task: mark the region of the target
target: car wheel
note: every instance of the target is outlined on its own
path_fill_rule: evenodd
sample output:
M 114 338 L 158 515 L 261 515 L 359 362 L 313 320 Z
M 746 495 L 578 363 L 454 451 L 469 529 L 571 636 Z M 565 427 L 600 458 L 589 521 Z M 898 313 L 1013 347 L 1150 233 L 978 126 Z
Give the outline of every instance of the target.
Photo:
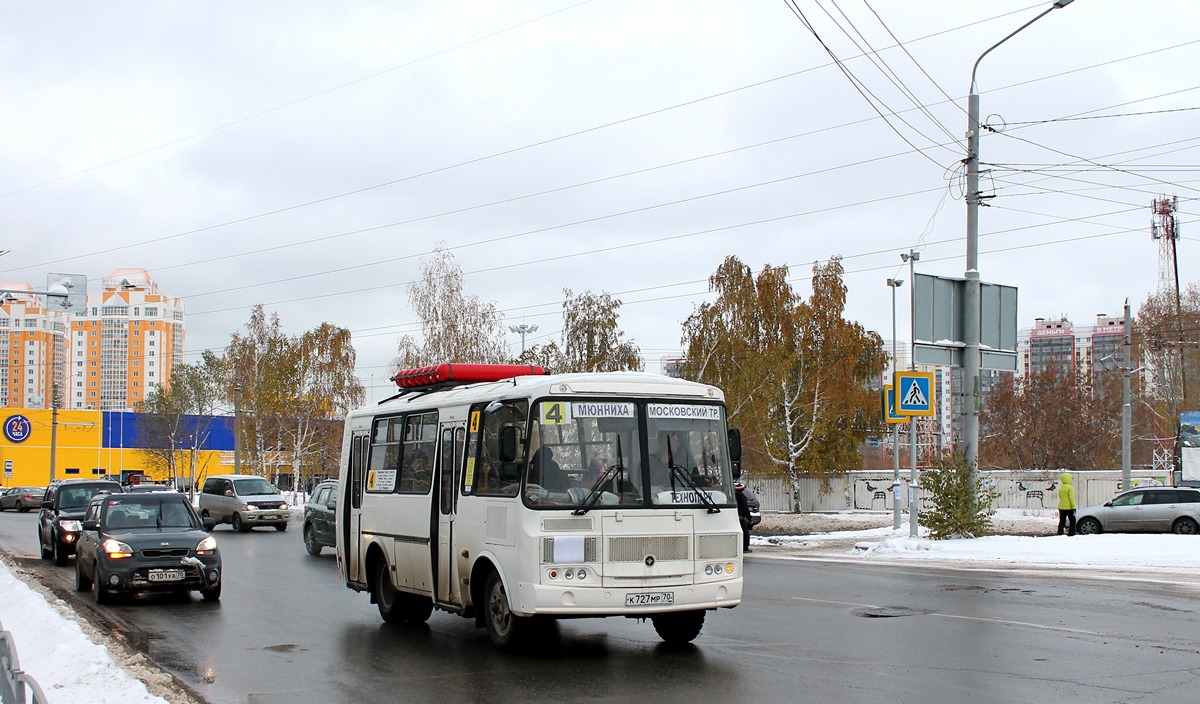
M 107 591 L 103 588 L 103 576 L 100 571 L 97 564 L 94 564 L 93 569 L 92 591 L 97 605 L 103 605 L 109 603 L 111 598 Z
M 512 612 L 503 581 L 497 571 L 491 571 L 485 587 L 484 620 L 489 637 L 496 648 L 503 650 L 515 650 L 522 645 L 528 632 L 532 630 L 532 619 L 516 615 Z
M 662 639 L 669 644 L 680 645 L 690 643 L 700 634 L 705 618 L 705 612 L 701 610 L 659 614 L 651 617 L 655 630 Z
M 1088 517 L 1079 521 L 1077 525 L 1077 532 L 1084 535 L 1093 534 L 1099 534 L 1103 532 L 1103 528 L 1098 520 L 1094 518 Z
M 319 556 L 322 551 L 322 546 L 316 539 L 314 528 L 310 525 L 306 525 L 303 531 L 305 547 L 310 555 Z
M 199 590 L 204 601 L 219 601 L 221 594 L 221 583 L 218 583 L 216 586 Z
M 249 531 L 250 527 L 244 523 L 240 515 L 240 514 L 235 513 L 232 518 L 231 525 L 233 531 L 245 533 Z
M 66 566 L 69 562 L 69 554 L 66 548 L 57 538 L 54 542 L 54 561 L 56 566 Z
M 1176 534 L 1190 535 L 1194 535 L 1200 532 L 1200 527 L 1195 520 L 1189 517 L 1181 517 L 1175 521 L 1172 527 L 1172 532 Z
M 16 510 L 21 513 L 28 512 L 29 509 L 22 504 L 21 502 L 17 502 L 16 506 Z
M 75 590 L 79 592 L 85 592 L 91 589 L 93 580 L 87 577 L 83 571 L 83 561 L 77 559 L 76 568 Z
M 281 532 L 285 532 L 287 529 L 288 525 L 285 523 L 281 524 L 276 524 L 275 527 L 277 531 Z

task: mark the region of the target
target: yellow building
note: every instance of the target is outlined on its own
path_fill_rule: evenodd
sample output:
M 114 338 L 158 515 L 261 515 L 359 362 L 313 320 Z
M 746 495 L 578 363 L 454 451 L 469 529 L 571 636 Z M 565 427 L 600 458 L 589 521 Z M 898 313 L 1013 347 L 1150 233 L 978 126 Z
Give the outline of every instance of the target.
M 134 413 L 63 409 L 56 412 L 49 409 L 7 409 L 2 413 L 3 424 L 0 436 L 0 466 L 4 467 L 3 486 L 46 486 L 52 479 L 109 478 L 119 480 L 131 474 L 143 473 L 162 483 L 168 480 L 165 469 L 153 467 L 154 462 L 139 450 L 143 415 Z M 231 417 L 218 416 L 201 419 L 210 428 L 199 451 L 198 476 L 233 472 L 233 426 Z M 51 455 L 55 469 L 51 475 Z

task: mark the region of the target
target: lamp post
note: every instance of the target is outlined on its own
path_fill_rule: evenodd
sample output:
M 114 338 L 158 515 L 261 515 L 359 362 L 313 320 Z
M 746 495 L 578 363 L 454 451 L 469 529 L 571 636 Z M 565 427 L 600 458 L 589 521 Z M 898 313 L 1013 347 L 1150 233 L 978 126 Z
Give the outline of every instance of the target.
M 919 478 L 917 466 L 917 437 L 916 416 L 909 416 L 910 449 L 910 481 L 911 485 L 910 496 L 910 537 L 919 538 Z M 910 340 L 910 370 L 915 371 L 915 300 L 915 279 L 914 262 L 920 259 L 920 254 L 915 250 L 910 250 L 907 254 L 901 253 L 902 262 L 909 263 L 910 275 Z
M 901 515 L 899 497 L 900 478 L 899 471 L 899 428 L 897 423 L 892 423 L 893 453 L 893 464 L 894 476 L 892 486 L 894 522 L 894 530 L 899 530 L 901 525 Z M 896 289 L 904 283 L 902 279 L 888 278 L 886 282 L 892 293 L 892 378 L 893 394 L 897 393 L 895 386 L 895 373 L 898 367 L 897 356 L 896 323 Z
M 1056 0 L 1051 6 L 989 48 L 980 55 L 972 68 L 968 110 L 968 139 L 966 200 L 967 206 L 967 243 L 964 306 L 964 390 L 967 395 L 964 399 L 962 415 L 962 430 L 965 460 L 969 476 L 973 481 L 978 455 L 979 428 L 978 419 L 980 355 L 980 320 L 981 286 L 978 264 L 978 210 L 982 197 L 979 187 L 980 114 L 979 96 L 976 81 L 976 71 L 984 57 L 1009 39 L 1052 11 L 1069 5 L 1073 0 Z
M 521 336 L 521 353 L 524 354 L 525 350 L 525 345 L 526 335 L 538 331 L 538 324 L 520 324 L 518 325 L 510 325 L 508 330 Z

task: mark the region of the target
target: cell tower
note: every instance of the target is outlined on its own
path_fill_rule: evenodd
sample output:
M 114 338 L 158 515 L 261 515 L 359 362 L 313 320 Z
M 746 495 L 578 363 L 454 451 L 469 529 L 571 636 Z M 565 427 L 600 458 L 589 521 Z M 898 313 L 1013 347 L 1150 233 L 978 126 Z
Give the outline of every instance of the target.
M 1176 251 L 1176 241 L 1179 235 L 1176 215 L 1177 197 L 1163 198 L 1154 201 L 1152 205 L 1153 214 L 1151 235 L 1153 240 L 1159 242 L 1159 257 L 1158 290 L 1159 294 L 1177 291 L 1178 281 Z

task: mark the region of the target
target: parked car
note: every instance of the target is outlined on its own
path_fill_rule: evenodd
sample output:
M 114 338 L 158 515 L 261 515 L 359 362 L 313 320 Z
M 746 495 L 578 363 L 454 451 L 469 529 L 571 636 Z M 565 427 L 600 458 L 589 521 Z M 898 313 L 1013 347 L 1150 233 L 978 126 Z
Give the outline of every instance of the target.
M 1105 532 L 1169 532 L 1192 535 L 1200 533 L 1200 489 L 1177 487 L 1146 487 L 1136 488 L 1120 494 L 1102 505 L 1090 506 L 1077 511 L 1077 532 L 1083 534 L 1095 534 Z
M 275 487 L 264 478 L 251 475 L 220 475 L 207 477 L 199 497 L 200 516 L 211 516 L 217 524 L 229 523 L 236 532 L 247 532 L 255 526 L 273 526 L 279 531 L 286 531 L 290 514 L 288 505 Z
M 216 540 L 208 532 L 216 523 L 210 518 L 202 521 L 184 495 L 171 491 L 97 495 L 88 504 L 77 548 L 76 573 L 76 590 L 81 591 L 93 590 L 97 604 L 104 604 L 111 595 L 150 592 L 181 592 L 199 590 L 205 601 L 219 600 L 222 587 L 222 563 Z
M 121 482 L 124 486 L 128 487 L 146 483 L 152 483 L 153 479 L 149 475 L 138 473 L 130 474 Z
M 11 487 L 0 494 L 0 511 L 14 509 L 20 512 L 27 512 L 33 508 L 38 507 L 45 493 L 46 489 L 42 487 Z
M 327 480 L 319 483 L 313 490 L 305 506 L 303 531 L 304 543 L 309 554 L 315 556 L 321 554 L 323 547 L 335 547 L 335 512 L 337 492 L 337 480 Z
M 109 480 L 68 480 L 54 483 L 47 488 L 42 500 L 39 518 L 39 544 L 42 559 L 54 559 L 56 565 L 65 566 L 75 551 L 82 520 L 90 500 L 100 491 L 117 494 L 123 493 L 123 489 L 117 482 Z
M 754 492 L 747 486 L 742 490 L 751 515 L 750 521 L 751 529 L 761 523 L 760 500 Z
M 132 485 L 127 488 L 127 492 L 131 493 L 154 492 L 174 492 L 176 490 L 169 486 L 163 484 L 151 483 L 143 483 L 141 484 Z

